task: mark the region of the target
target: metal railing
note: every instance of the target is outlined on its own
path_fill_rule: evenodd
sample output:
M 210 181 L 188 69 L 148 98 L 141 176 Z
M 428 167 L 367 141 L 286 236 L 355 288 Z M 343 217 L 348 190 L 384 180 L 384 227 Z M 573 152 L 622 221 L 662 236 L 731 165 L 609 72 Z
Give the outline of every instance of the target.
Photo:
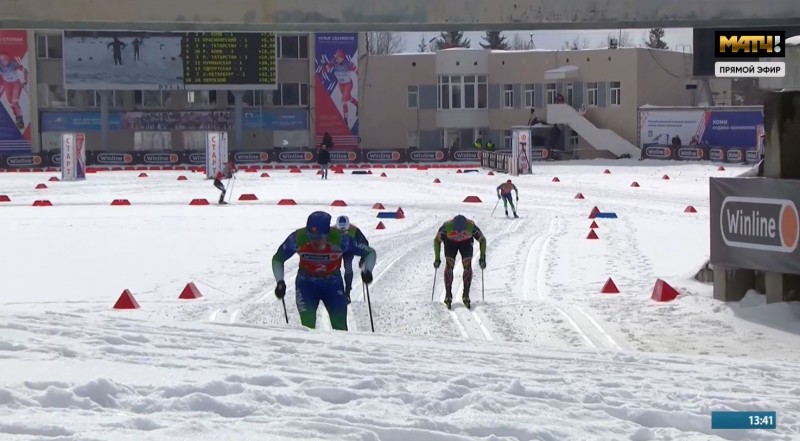
M 512 157 L 511 153 L 499 152 L 481 151 L 481 164 L 482 168 L 486 168 L 499 172 L 508 173 L 510 169 L 511 171 Z

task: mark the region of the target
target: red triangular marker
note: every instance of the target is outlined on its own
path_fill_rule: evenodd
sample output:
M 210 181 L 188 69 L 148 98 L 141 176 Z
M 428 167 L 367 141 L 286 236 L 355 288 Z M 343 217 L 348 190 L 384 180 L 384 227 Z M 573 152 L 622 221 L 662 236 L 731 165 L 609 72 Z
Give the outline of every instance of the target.
M 673 300 L 677 298 L 680 294 L 676 290 L 664 281 L 658 278 L 652 292 L 651 299 L 658 302 L 668 302 Z
M 595 222 L 597 221 L 593 221 L 590 227 L 590 229 L 594 229 L 599 228 L 599 225 Z
M 595 232 L 595 230 L 590 230 L 590 232 L 587 236 L 586 238 L 589 239 L 599 239 L 598 235 Z
M 613 280 L 610 278 L 608 278 L 601 290 L 601 293 L 606 294 L 616 294 L 620 292 Z
M 125 289 L 113 307 L 113 309 L 140 309 L 140 306 L 132 294 L 128 289 Z
M 193 282 L 189 282 L 185 287 L 179 296 L 179 299 L 197 299 L 203 297 L 199 290 Z

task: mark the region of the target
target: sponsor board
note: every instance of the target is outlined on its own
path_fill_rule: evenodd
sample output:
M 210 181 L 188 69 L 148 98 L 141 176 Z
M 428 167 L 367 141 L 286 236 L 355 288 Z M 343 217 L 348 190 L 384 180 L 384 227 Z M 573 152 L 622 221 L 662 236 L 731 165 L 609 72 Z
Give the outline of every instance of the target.
M 11 155 L 3 157 L 3 164 L 8 168 L 17 168 L 36 167 L 40 167 L 43 163 L 42 157 L 39 155 L 33 155 L 28 154 L 24 155 Z
M 129 153 L 94 152 L 92 152 L 93 162 L 94 165 L 130 165 L 134 164 L 134 155 Z
M 717 148 L 713 148 L 709 150 L 709 159 L 712 161 L 724 161 L 725 155 L 725 151 L 722 149 Z
M 401 162 L 402 155 L 399 150 L 370 150 L 365 152 L 365 156 L 366 162 L 383 163 L 396 163 Z
M 548 159 L 550 155 L 549 150 L 550 149 L 543 149 L 535 148 L 531 150 L 531 159 L 536 160 L 543 160 Z
M 231 156 L 233 161 L 238 164 L 268 163 L 270 162 L 270 156 L 269 152 L 263 151 L 241 151 L 237 152 L 232 152 Z
M 330 159 L 331 163 L 354 163 L 359 162 L 360 157 L 359 152 L 350 150 L 330 150 Z
M 797 249 L 799 229 L 798 211 L 793 201 L 786 199 L 779 199 L 730 196 L 723 199 L 721 210 L 720 225 L 723 240 L 727 246 L 742 248 L 790 253 Z
M 677 152 L 678 159 L 687 160 L 703 160 L 703 149 L 696 147 L 680 147 Z
M 800 181 L 768 178 L 710 178 L 711 248 L 711 263 L 722 268 L 742 268 L 788 274 L 800 274 L 800 217 L 797 210 L 800 205 Z
M 751 163 L 756 163 L 760 161 L 759 155 L 757 150 L 747 150 L 745 153 L 745 158 L 746 162 Z
M 141 163 L 148 165 L 175 165 L 180 163 L 181 159 L 179 155 L 174 153 L 146 153 L 142 155 Z
M 651 146 L 649 147 L 645 147 L 645 153 L 646 157 L 658 159 L 666 159 L 671 158 L 672 154 L 672 149 L 668 147 L 656 146 Z
M 733 163 L 743 162 L 744 158 L 743 151 L 739 149 L 729 149 L 726 153 L 726 160 L 729 162 L 735 162 Z
M 315 155 L 313 152 L 305 150 L 291 151 L 283 150 L 273 152 L 273 157 L 276 162 L 285 163 L 313 163 L 315 160 Z
M 445 161 L 446 156 L 445 151 L 441 150 L 417 150 L 409 153 L 409 157 L 410 161 L 415 162 L 441 162 Z
M 190 165 L 205 165 L 206 155 L 203 151 L 203 153 L 191 153 L 185 154 L 186 162 Z
M 480 151 L 474 150 L 457 150 L 452 153 L 452 160 L 457 161 L 467 161 L 474 162 L 479 161 Z

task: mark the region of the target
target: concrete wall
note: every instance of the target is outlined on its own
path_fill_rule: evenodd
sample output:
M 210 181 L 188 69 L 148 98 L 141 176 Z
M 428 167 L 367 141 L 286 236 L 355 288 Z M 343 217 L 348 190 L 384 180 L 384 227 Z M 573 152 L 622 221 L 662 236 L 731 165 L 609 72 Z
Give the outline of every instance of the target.
M 543 0 L 461 0 L 454 4 L 453 0 L 340 0 L 333 2 L 317 0 L 232 0 L 222 3 L 215 0 L 167 1 L 155 0 L 0 0 L 0 28 L 66 29 L 214 30 L 309 31 L 426 30 L 437 31 L 444 28 L 457 30 L 586 29 L 615 29 L 622 28 L 789 25 L 800 22 L 800 11 L 795 0 L 772 0 L 768 2 L 752 0 L 711 1 L 700 4 L 694 0 L 642 0 L 608 1 L 599 4 L 586 0 L 559 1 Z

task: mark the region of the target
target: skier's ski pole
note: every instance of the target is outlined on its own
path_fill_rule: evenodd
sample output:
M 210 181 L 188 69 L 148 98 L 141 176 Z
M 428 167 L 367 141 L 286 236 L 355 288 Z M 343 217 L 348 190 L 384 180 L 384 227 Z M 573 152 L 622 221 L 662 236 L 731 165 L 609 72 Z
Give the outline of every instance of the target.
M 436 282 L 438 274 L 438 268 L 436 268 L 435 271 L 435 273 L 433 281 L 432 295 L 431 302 L 435 301 L 434 300 L 435 290 Z
M 231 199 L 232 201 L 233 190 L 236 180 L 236 178 L 234 174 L 231 179 L 232 181 L 232 183 L 230 187 L 230 192 L 228 197 L 230 203 Z
M 369 317 L 370 319 L 371 329 L 373 333 L 375 332 L 372 312 L 368 286 L 365 282 L 364 284 L 362 284 L 367 302 L 368 306 Z
M 281 300 L 284 314 L 286 323 L 288 326 L 289 322 L 288 315 L 286 307 L 284 298 L 282 296 Z
M 482 298 L 482 302 L 485 301 L 485 297 L 484 280 L 484 271 L 482 267 L 481 272 L 481 284 Z
M 499 204 L 500 200 L 500 198 L 498 198 L 498 199 L 490 216 L 490 217 L 493 216 L 494 213 L 496 209 Z

